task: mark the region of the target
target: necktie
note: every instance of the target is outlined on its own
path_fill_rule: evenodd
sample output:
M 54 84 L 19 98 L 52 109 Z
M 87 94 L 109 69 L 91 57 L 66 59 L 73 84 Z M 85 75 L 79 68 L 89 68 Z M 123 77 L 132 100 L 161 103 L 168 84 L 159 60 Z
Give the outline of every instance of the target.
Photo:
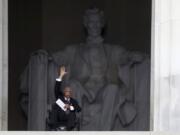
M 69 98 L 65 98 L 65 103 L 69 105 L 70 105 L 70 99 Z M 66 114 L 69 114 L 70 110 L 68 107 L 66 111 L 65 110 Z

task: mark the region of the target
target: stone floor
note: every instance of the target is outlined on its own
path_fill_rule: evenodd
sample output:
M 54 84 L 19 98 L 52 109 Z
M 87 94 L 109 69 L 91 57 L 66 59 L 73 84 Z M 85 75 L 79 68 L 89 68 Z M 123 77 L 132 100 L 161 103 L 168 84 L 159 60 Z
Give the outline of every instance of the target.
M 22 132 L 14 131 L 16 132 L 10 131 L 12 132 L 8 131 L 2 131 L 1 130 L 0 135 L 53 135 L 51 134 L 56 135 L 180 135 L 180 133 L 170 132 L 122 132 L 124 131 L 120 132 L 92 132 L 94 131 L 90 132 L 37 132 L 23 131 L 25 132 L 21 131 Z

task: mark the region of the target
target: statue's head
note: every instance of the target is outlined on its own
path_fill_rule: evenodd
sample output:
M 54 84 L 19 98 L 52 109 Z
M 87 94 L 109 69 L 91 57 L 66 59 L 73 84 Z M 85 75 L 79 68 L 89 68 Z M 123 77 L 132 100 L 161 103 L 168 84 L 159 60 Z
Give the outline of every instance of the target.
M 95 8 L 91 8 L 87 10 L 86 11 L 84 17 L 84 25 L 87 30 L 89 36 L 97 36 L 101 35 L 102 29 L 104 27 L 105 23 L 104 15 L 103 11 L 98 10 L 100 9 Z

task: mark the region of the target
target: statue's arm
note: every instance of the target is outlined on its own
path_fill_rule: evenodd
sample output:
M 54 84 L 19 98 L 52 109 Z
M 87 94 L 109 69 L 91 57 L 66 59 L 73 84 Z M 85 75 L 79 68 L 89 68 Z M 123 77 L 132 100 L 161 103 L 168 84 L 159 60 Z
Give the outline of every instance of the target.
M 76 46 L 74 45 L 70 45 L 72 46 L 69 46 L 62 50 L 57 52 L 52 55 L 54 62 L 59 66 L 66 66 L 70 64 L 72 62 L 73 62 L 74 55 L 76 51 Z
M 131 51 L 127 52 L 127 62 L 121 65 L 119 65 L 119 69 L 118 74 L 121 79 L 124 83 L 126 87 L 126 98 L 125 102 L 120 108 L 119 114 L 122 124 L 125 126 L 131 123 L 136 117 L 138 111 L 139 114 L 139 108 L 141 107 L 136 108 L 134 104 L 136 101 L 136 106 L 137 104 L 136 99 L 142 98 L 143 97 L 139 97 L 137 93 L 136 94 L 137 90 L 140 91 L 140 88 L 143 92 L 142 88 L 143 88 L 145 92 L 146 87 L 143 85 L 147 85 L 146 84 L 142 82 L 147 79 L 146 75 L 144 74 L 148 74 L 148 67 L 147 69 L 145 68 L 149 65 L 145 63 L 147 63 L 149 58 L 148 59 L 148 55 L 142 53 L 136 52 L 129 52 Z M 146 69 L 144 70 L 139 70 L 141 69 Z M 136 72 L 139 71 L 141 72 Z M 147 82 L 146 80 L 145 82 Z M 141 74 L 138 74 L 139 73 Z
M 48 53 L 44 50 L 40 50 L 33 52 L 30 57 L 28 64 L 23 72 L 20 77 L 20 88 L 19 101 L 21 108 L 25 115 L 26 117 L 28 113 L 29 96 L 31 90 L 31 86 L 34 85 L 38 85 L 39 82 L 35 82 L 37 84 L 31 83 L 35 81 L 32 80 L 32 79 L 38 76 L 40 76 L 46 78 L 41 74 L 41 70 L 45 70 L 41 67 L 44 67 L 44 64 L 48 62 L 49 56 L 48 58 Z M 40 74 L 35 74 L 31 73 L 31 71 L 35 71 L 35 70 L 40 72 Z

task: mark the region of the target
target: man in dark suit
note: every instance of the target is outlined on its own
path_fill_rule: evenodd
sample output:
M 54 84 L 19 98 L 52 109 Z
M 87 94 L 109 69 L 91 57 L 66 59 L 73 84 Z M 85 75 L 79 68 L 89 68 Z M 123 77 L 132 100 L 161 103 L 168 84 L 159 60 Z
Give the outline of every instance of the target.
M 50 116 L 51 129 L 54 130 L 55 130 L 60 127 L 63 127 L 67 129 L 65 130 L 72 130 L 74 127 L 76 123 L 76 112 L 80 112 L 81 110 L 81 109 L 76 100 L 71 97 L 72 90 L 70 86 L 66 84 L 62 91 L 61 89 L 62 85 L 62 80 L 65 74 L 67 74 L 66 70 L 65 72 L 65 67 L 60 67 L 60 73 L 59 78 L 56 79 L 55 90 L 56 104 L 55 102 L 52 106 L 52 110 Z M 57 102 L 59 100 L 61 100 L 64 104 L 63 108 L 60 107 Z

